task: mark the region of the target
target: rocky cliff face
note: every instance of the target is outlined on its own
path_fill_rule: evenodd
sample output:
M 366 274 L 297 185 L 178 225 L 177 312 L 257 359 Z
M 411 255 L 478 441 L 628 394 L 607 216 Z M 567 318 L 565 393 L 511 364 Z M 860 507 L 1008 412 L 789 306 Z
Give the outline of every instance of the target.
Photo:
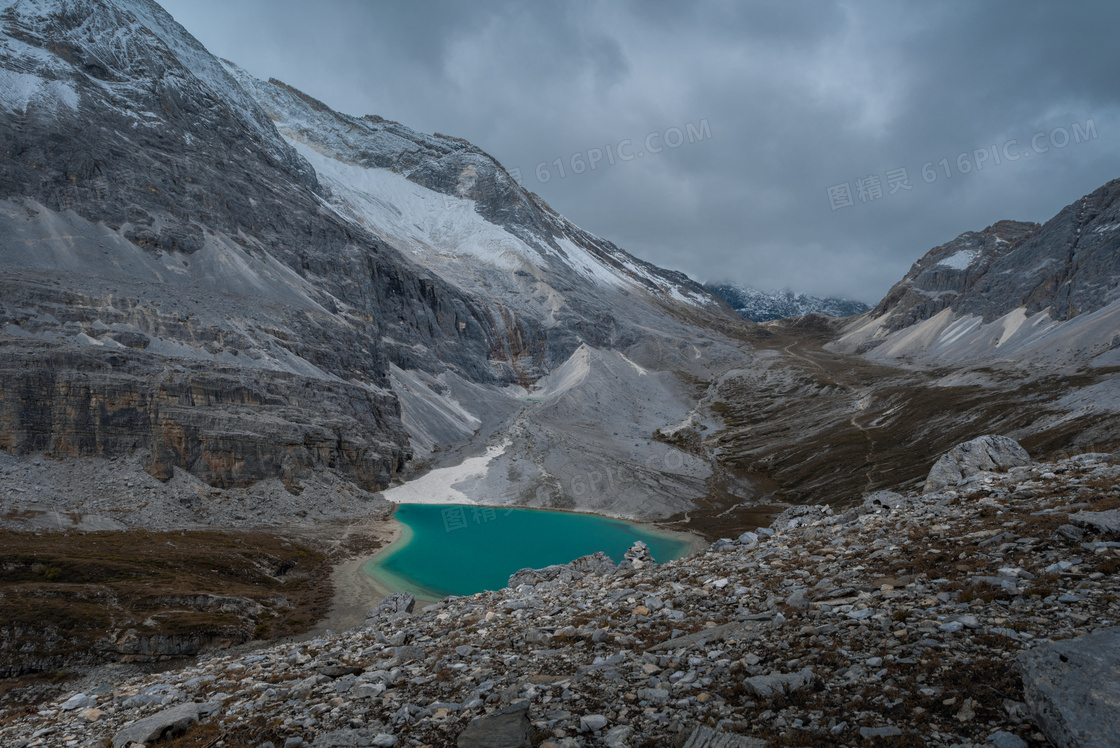
M 932 249 L 912 266 L 904 278 L 892 288 L 872 312 L 875 316 L 888 315 L 886 326 L 892 332 L 928 319 L 944 309 L 963 304 L 971 310 L 980 296 L 977 292 L 997 262 L 1011 253 L 1040 228 L 1038 224 L 1010 221 L 1001 221 L 979 232 L 966 232 L 950 242 Z M 991 299 L 981 303 L 992 304 Z
M 375 116 L 356 117 L 334 111 L 317 100 L 277 80 L 260 81 L 227 61 L 225 67 L 265 110 L 287 142 L 312 164 L 331 205 L 341 214 L 369 230 L 471 297 L 482 308 L 493 326 L 491 358 L 506 363 L 522 382 L 532 381 L 566 361 L 582 343 L 601 348 L 628 348 L 649 334 L 651 318 L 659 330 L 671 336 L 679 324 L 671 316 L 683 314 L 709 320 L 725 318 L 725 310 L 708 291 L 682 274 L 657 268 L 580 229 L 557 214 L 536 195 L 522 188 L 492 157 L 462 139 L 441 135 L 427 135 Z
M 9 89 L 0 128 L 3 139 L 0 198 L 32 200 L 55 213 L 70 211 L 115 233 L 163 263 L 189 267 L 191 258 L 221 242 L 236 255 L 231 261 L 281 263 L 312 300 L 334 315 L 341 305 L 375 320 L 379 333 L 398 341 L 428 342 L 440 352 L 424 361 L 448 360 L 478 378 L 493 376 L 485 362 L 487 324 L 473 319 L 469 300 L 417 269 L 362 228 L 345 221 L 324 205 L 315 171 L 279 136 L 268 117 L 216 60 L 154 3 L 141 2 L 8 3 L 1 16 L 6 44 L 0 61 L 12 82 L 32 91 L 26 103 L 13 100 Z M 417 354 L 371 350 L 371 368 L 384 374 L 386 357 L 414 360 Z M 111 266 L 123 260 L 108 246 L 102 264 Z M 212 278 L 195 278 L 204 293 Z
M 112 454 L 146 445 L 158 475 L 179 464 L 221 485 L 246 480 L 286 463 L 296 471 L 318 461 L 349 472 L 368 485 L 381 485 L 409 454 L 393 396 L 386 391 L 389 359 L 432 368 L 443 358 L 477 378 L 495 377 L 486 361 L 486 334 L 468 300 L 323 206 L 313 169 L 281 139 L 265 114 L 210 55 L 154 3 L 7 3 L 1 10 L 4 118 L 0 119 L 0 198 L 4 198 L 2 259 L 4 265 L 5 375 L 1 387 L 8 447 L 17 451 L 47 448 L 76 454 Z M 294 428 L 277 433 L 246 415 L 267 400 Z M 411 341 L 394 352 L 381 342 L 386 338 Z
M 1043 370 L 1069 364 L 1115 366 L 1120 340 L 1115 334 L 1120 305 L 1120 180 L 1115 180 L 1070 205 L 1042 225 L 1003 220 L 979 232 L 968 232 L 926 254 L 872 311 L 846 325 L 836 348 L 867 353 L 876 358 L 904 358 L 938 364 L 1013 361 Z
M 950 242 L 930 250 L 885 297 L 873 312 L 876 316 L 889 315 L 888 329 L 894 331 L 929 318 L 948 307 L 958 313 L 979 315 L 989 322 L 1021 307 L 1029 316 L 1045 310 L 1052 320 L 1065 321 L 1097 310 L 1118 299 L 1120 270 L 1120 180 L 1115 180 L 1063 209 L 1043 225 L 1003 220 L 979 232 L 966 232 Z

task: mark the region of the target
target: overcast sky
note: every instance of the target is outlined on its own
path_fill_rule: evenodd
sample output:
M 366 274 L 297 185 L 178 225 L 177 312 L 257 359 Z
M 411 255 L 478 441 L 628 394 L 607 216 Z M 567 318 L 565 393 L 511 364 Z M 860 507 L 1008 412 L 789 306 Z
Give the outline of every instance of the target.
M 558 2 L 370 2 L 362 0 L 163 0 L 163 5 L 215 54 L 232 60 L 260 78 L 276 77 L 348 114 L 378 114 L 418 130 L 464 137 L 484 149 L 570 220 L 641 257 L 702 280 L 852 297 L 873 304 L 929 248 L 1004 218 L 1041 221 L 1120 174 L 1120 3 L 992 2 L 899 3 L 895 2 Z M 899 182 L 904 168 L 910 189 Z M 585 167 L 599 153 L 595 170 Z

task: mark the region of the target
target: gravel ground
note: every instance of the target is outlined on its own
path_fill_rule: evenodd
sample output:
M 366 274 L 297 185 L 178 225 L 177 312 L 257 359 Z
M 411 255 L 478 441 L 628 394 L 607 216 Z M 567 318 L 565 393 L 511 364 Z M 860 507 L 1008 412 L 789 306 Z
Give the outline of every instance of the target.
M 463 730 L 514 735 L 508 745 L 581 746 L 673 746 L 694 732 L 692 745 L 722 733 L 728 745 L 1045 745 L 1047 740 L 1028 714 L 1014 657 L 1026 649 L 1111 626 L 1120 621 L 1120 543 L 1093 528 L 1094 513 L 1120 508 L 1120 469 L 1101 454 L 1015 468 L 1005 474 L 979 473 L 957 487 L 925 495 L 876 494 L 844 513 L 825 507 L 792 507 L 764 531 L 714 543 L 706 552 L 657 566 L 637 547 L 619 567 L 600 576 L 564 575 L 565 579 L 445 600 L 412 614 L 376 614 L 361 629 L 241 655 L 214 657 L 188 669 L 104 684 L 46 705 L 0 728 L 0 743 L 16 746 L 102 746 L 161 719 L 176 705 L 202 720 L 191 733 L 225 746 L 455 745 Z

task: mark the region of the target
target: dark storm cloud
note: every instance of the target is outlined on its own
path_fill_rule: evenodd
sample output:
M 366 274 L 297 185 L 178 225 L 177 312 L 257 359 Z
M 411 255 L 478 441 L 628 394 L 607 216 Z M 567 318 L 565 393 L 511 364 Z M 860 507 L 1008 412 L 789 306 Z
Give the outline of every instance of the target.
M 1119 5 L 1114 3 L 968 2 L 930 4 L 818 2 L 562 2 L 295 2 L 291 0 L 168 0 L 163 5 L 210 49 L 262 77 L 277 77 L 345 112 L 378 114 L 419 129 L 466 137 L 521 174 L 523 183 L 576 223 L 653 262 L 685 271 L 695 278 L 852 296 L 873 303 L 924 251 L 966 230 L 980 229 L 1000 219 L 1041 220 L 1120 174 Z M 1048 133 L 1092 120 L 1097 137 L 1058 148 Z M 691 125 L 704 137 L 646 154 L 645 137 L 656 132 L 655 147 Z M 628 138 L 642 157 L 609 164 L 604 150 Z M 860 202 L 856 180 L 877 176 L 884 196 Z M 847 182 L 855 205 L 833 209 L 827 190 Z M 912 188 L 889 194 L 887 172 L 905 168 Z M 586 163 L 595 149 L 605 153 L 594 169 L 572 174 L 572 156 Z M 1043 131 L 1045 152 L 1031 150 L 1031 137 Z M 995 152 L 1031 155 L 995 164 Z M 925 163 L 934 163 L 932 183 L 922 178 Z M 960 174 L 960 153 L 971 170 Z M 541 163 L 550 180 L 537 180 Z

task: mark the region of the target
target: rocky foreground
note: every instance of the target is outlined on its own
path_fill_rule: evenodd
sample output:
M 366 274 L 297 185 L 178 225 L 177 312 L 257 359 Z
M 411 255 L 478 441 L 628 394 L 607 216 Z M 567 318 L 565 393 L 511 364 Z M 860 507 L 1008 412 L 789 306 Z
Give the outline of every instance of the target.
M 814 506 L 791 507 L 768 529 L 715 543 L 705 552 L 658 566 L 637 546 L 617 568 L 591 556 L 571 565 L 515 575 L 516 588 L 447 599 L 413 614 L 411 601 L 394 595 L 372 612 L 366 626 L 345 633 L 236 656 L 214 657 L 184 670 L 108 684 L 39 708 L 0 727 L 3 746 L 136 746 L 179 737 L 176 745 L 340 748 L 354 746 L 762 746 L 767 745 L 1114 746 L 1120 733 L 1118 659 L 1120 648 L 1120 468 L 1115 457 L 1092 453 L 1050 464 L 1025 464 L 997 474 L 971 444 L 937 463 L 924 494 L 879 492 L 846 511 Z M 1008 451 L 981 444 L 997 463 L 1021 461 Z

